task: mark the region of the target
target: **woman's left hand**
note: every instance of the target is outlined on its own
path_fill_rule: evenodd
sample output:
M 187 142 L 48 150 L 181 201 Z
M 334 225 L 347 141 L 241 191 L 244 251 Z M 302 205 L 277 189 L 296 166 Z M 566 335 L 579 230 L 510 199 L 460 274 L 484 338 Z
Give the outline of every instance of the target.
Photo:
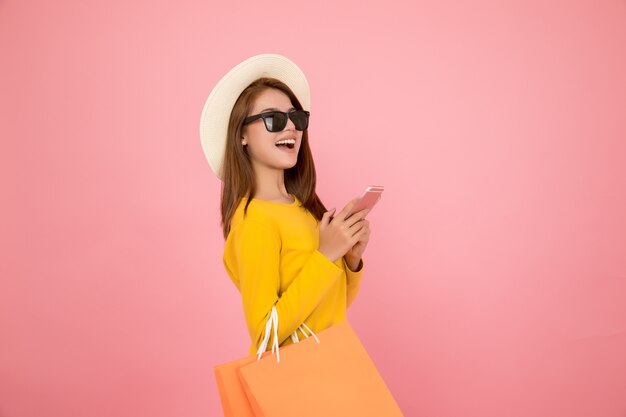
M 369 240 L 370 232 L 369 222 L 366 218 L 359 221 L 363 224 L 361 229 L 357 233 L 361 234 L 360 238 L 357 242 L 345 255 L 346 261 L 351 270 L 356 270 L 358 267 L 363 254 L 367 246 Z

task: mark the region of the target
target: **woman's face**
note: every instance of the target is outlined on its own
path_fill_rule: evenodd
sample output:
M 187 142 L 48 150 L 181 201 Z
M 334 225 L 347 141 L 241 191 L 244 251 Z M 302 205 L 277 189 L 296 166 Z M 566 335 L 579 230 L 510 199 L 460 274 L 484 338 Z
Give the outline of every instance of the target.
M 295 166 L 302 138 L 302 131 L 297 131 L 292 121 L 289 119 L 284 129 L 279 132 L 270 132 L 266 129 L 263 119 L 259 118 L 243 127 L 241 140 L 247 142 L 247 150 L 254 168 L 283 170 Z M 272 110 L 287 112 L 295 109 L 287 95 L 280 90 L 268 88 L 257 97 L 251 111 L 246 117 Z M 285 139 L 294 139 L 295 143 L 292 150 L 287 146 L 277 146 L 276 142 Z

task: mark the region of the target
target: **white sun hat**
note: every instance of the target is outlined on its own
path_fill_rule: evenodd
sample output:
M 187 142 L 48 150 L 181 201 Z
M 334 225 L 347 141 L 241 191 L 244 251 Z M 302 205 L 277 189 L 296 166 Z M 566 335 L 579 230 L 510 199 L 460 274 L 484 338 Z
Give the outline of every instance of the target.
M 302 70 L 293 62 L 284 56 L 276 54 L 265 53 L 253 56 L 241 62 L 224 75 L 212 90 L 205 103 L 200 117 L 200 135 L 202 147 L 211 169 L 220 180 L 224 181 L 222 167 L 226 144 L 228 124 L 231 112 L 237 100 L 244 89 L 257 79 L 263 77 L 275 78 L 286 84 L 293 92 L 305 110 L 310 111 L 310 92 L 307 80 Z

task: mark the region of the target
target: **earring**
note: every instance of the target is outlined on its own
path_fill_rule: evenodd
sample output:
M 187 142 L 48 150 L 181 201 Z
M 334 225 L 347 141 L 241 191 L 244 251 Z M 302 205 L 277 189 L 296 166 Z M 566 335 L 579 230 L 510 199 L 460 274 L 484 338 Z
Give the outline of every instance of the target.
M 247 141 L 246 140 L 242 140 L 241 144 L 242 142 L 242 145 L 246 146 L 244 145 L 247 145 Z

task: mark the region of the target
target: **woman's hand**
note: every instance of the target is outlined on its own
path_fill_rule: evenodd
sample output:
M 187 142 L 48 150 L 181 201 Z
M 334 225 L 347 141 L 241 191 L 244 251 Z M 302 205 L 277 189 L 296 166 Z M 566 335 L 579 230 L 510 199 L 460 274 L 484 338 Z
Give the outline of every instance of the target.
M 351 271 L 356 271 L 360 264 L 361 259 L 364 252 L 367 246 L 369 239 L 370 234 L 369 221 L 366 219 L 362 219 L 363 226 L 361 230 L 365 230 L 361 237 L 355 245 L 345 254 L 346 262 Z
M 334 262 L 348 253 L 351 259 L 356 259 L 357 265 L 366 246 L 369 238 L 369 222 L 363 218 L 369 210 L 365 209 L 355 213 L 346 219 L 347 215 L 357 202 L 359 198 L 355 198 L 346 205 L 339 214 L 330 219 L 334 209 L 324 213 L 319 229 L 319 246 L 318 250 L 330 260 Z
M 361 259 L 364 252 L 367 246 L 369 240 L 370 232 L 369 221 L 365 219 L 362 219 L 363 227 L 365 230 L 358 242 L 347 252 L 345 256 L 347 265 L 352 271 L 356 271 L 360 264 Z M 369 209 L 365 211 L 366 215 L 371 209 Z M 382 197 L 379 195 L 377 202 Z

